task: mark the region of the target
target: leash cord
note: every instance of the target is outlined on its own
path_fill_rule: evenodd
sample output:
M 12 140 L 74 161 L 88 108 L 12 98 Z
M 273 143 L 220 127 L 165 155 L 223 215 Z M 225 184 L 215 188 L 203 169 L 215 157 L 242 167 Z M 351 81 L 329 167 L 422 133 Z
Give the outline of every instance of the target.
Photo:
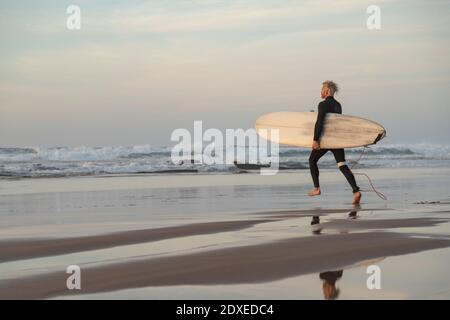
M 378 197 L 379 197 L 383 200 L 387 200 L 387 197 L 382 193 L 375 188 L 370 177 L 365 173 L 354 173 L 354 175 L 362 175 L 366 177 L 370 185 L 372 190 L 361 190 L 359 191 L 368 192 L 372 192 L 376 193 Z M 366 149 L 367 148 L 369 147 L 365 146 L 364 146 L 362 151 L 358 159 L 358 160 L 355 161 L 350 168 L 350 170 L 351 170 L 358 165 L 361 159 L 362 159 Z

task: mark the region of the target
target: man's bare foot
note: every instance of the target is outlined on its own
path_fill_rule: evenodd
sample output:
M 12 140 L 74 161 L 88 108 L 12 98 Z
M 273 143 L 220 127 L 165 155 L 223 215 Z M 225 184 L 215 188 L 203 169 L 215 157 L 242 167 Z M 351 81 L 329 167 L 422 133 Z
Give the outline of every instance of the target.
M 307 194 L 310 196 L 317 196 L 321 194 L 321 192 L 320 188 L 315 188 Z
M 358 205 L 360 203 L 361 197 L 362 195 L 360 191 L 356 192 L 355 191 L 353 198 L 353 203 L 354 205 Z

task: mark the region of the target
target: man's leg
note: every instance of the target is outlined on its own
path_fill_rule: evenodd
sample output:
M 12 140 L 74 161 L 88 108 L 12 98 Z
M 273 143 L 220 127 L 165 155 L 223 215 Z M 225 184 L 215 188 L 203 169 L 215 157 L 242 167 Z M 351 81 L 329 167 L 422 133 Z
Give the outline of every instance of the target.
M 321 149 L 317 150 L 312 150 L 312 151 L 309 158 L 309 162 L 310 170 L 314 185 L 314 188 L 311 192 L 307 193 L 311 196 L 320 195 L 319 173 L 319 170 L 317 164 L 318 160 L 329 150 L 326 149 Z
M 345 154 L 344 149 L 332 149 L 331 151 L 333 152 L 337 165 L 346 178 L 352 188 L 354 196 L 354 202 L 353 200 L 354 205 L 359 203 L 361 198 L 361 194 L 359 190 L 359 187 L 357 186 L 355 178 L 353 174 L 346 164 L 345 158 Z

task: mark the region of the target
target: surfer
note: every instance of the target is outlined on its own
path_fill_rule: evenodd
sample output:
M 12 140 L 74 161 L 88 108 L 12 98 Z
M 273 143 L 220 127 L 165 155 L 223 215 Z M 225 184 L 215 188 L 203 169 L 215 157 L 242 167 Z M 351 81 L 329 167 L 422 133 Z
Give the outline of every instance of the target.
M 314 135 L 312 147 L 312 151 L 309 158 L 309 165 L 314 185 L 314 189 L 307 194 L 310 196 L 316 196 L 321 194 L 319 179 L 319 171 L 317 163 L 320 158 L 329 151 L 331 151 L 335 158 L 337 165 L 346 178 L 353 190 L 353 204 L 359 204 L 361 197 L 361 193 L 353 174 L 346 164 L 344 149 L 320 149 L 320 139 L 323 129 L 325 118 L 327 113 L 335 113 L 342 114 L 342 108 L 340 103 L 334 99 L 334 95 L 339 89 L 336 83 L 332 81 L 324 81 L 321 91 L 321 96 L 324 100 L 319 103 L 318 108 L 318 114 L 314 130 Z

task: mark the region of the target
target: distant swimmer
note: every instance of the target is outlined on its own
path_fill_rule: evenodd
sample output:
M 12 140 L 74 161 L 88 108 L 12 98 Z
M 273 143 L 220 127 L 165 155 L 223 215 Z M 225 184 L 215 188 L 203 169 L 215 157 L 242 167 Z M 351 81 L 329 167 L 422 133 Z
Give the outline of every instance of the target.
M 334 94 L 339 91 L 337 84 L 332 81 L 324 81 L 321 91 L 321 96 L 324 100 L 319 103 L 318 108 L 318 114 L 314 129 L 314 135 L 312 147 L 312 151 L 309 158 L 309 164 L 313 182 L 314 184 L 314 189 L 307 194 L 310 196 L 316 196 L 321 194 L 321 191 L 319 181 L 319 171 L 317 163 L 320 158 L 329 151 L 331 151 L 335 158 L 337 165 L 348 181 L 353 191 L 353 204 L 359 204 L 361 199 L 361 193 L 353 174 L 346 164 L 344 149 L 320 149 L 320 141 L 327 112 L 328 113 L 335 113 L 342 114 L 342 108 L 340 103 L 334 99 Z

